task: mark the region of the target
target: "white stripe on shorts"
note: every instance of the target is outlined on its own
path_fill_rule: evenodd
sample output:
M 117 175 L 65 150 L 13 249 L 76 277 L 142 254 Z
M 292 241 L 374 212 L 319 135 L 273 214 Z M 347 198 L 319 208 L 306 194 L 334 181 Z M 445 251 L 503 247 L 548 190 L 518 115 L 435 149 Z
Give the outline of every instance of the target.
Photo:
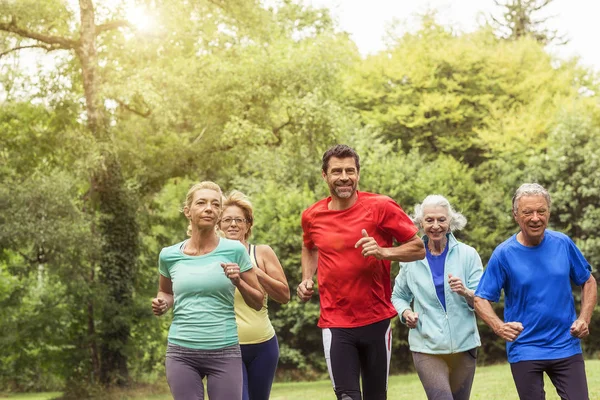
M 323 343 L 325 359 L 330 377 L 332 383 L 335 390 L 335 384 L 331 364 L 331 354 L 330 356 L 332 341 L 332 335 L 331 330 L 327 328 L 322 330 Z

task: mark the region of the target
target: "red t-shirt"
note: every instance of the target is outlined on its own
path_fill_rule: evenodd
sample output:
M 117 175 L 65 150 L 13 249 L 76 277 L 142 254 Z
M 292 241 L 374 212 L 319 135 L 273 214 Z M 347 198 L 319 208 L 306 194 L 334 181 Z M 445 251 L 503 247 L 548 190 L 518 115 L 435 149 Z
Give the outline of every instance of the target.
M 368 235 L 374 237 L 380 247 L 392 247 L 394 238 L 399 242 L 406 242 L 415 235 L 418 229 L 397 203 L 387 196 L 357 191 L 358 199 L 351 208 L 339 211 L 327 209 L 332 197 L 320 200 L 302 213 L 303 240 L 305 247 L 309 249 L 318 248 L 318 264 L 317 277 L 319 289 L 321 311 L 318 326 L 322 328 L 344 328 L 365 326 L 386 319 L 391 318 L 397 314 L 391 302 L 391 292 L 390 261 L 377 259 L 371 256 L 365 258 L 362 254 L 362 247 L 354 248 L 355 244 L 362 236 L 361 229 L 366 229 Z

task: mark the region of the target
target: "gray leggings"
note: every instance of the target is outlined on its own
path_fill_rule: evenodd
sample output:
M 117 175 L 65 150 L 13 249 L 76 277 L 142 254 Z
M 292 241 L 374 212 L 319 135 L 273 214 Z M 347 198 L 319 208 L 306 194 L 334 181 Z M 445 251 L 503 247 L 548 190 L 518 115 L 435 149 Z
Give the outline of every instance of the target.
M 174 400 L 204 400 L 204 393 L 203 378 L 207 376 L 207 391 L 211 400 L 241 400 L 243 380 L 242 361 L 240 347 L 236 345 L 216 350 L 201 350 L 186 348 L 168 343 L 166 359 L 166 370 L 167 380 Z
M 435 355 L 415 352 L 412 353 L 416 370 L 425 390 L 428 400 L 469 400 L 476 366 L 476 348 L 460 353 Z

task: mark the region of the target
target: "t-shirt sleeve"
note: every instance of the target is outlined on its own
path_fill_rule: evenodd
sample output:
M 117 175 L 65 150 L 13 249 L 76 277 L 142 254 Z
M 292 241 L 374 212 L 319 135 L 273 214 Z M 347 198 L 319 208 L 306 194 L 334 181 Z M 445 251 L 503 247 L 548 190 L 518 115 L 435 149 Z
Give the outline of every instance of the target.
M 237 263 L 240 268 L 240 272 L 244 272 L 249 270 L 253 268 L 250 257 L 244 246 L 240 247 L 242 248 L 237 249 L 236 259 L 237 257 Z
M 301 222 L 303 231 L 303 243 L 306 248 L 310 250 L 314 247 L 314 242 L 312 241 L 310 229 L 310 221 L 311 217 L 310 216 L 309 210 L 305 210 L 302 214 L 301 218 Z
M 418 229 L 413 222 L 403 210 L 395 201 L 388 197 L 386 197 L 381 208 L 382 212 L 379 219 L 379 227 L 384 231 L 390 234 L 400 243 L 406 242 L 414 236 L 418 231 Z
M 162 249 L 159 255 L 159 273 L 167 278 L 171 279 L 171 276 L 169 271 L 170 263 L 168 262 L 166 249 Z
M 487 267 L 483 273 L 475 292 L 475 296 L 494 302 L 498 302 L 500 298 L 501 292 L 505 284 L 506 276 L 501 265 L 498 254 L 494 252 L 488 263 Z
M 570 266 L 570 278 L 577 286 L 581 286 L 589 279 L 591 271 L 591 267 L 590 265 L 581 252 L 570 238 L 566 237 L 567 242 Z

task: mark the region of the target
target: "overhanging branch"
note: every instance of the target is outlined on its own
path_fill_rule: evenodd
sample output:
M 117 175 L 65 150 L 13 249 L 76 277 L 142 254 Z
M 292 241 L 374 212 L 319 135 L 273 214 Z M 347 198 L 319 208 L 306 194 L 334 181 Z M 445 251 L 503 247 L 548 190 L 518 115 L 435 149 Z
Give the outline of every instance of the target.
M 18 26 L 14 17 L 13 17 L 10 23 L 0 23 L 0 31 L 3 31 L 16 34 L 22 37 L 32 39 L 53 46 L 53 49 L 73 49 L 77 47 L 79 41 L 77 41 L 63 37 L 51 35 L 47 35 L 25 29 Z
M 60 49 L 62 49 L 61 47 L 53 46 L 52 45 L 36 44 L 37 45 L 33 45 L 19 46 L 0 53 L 0 58 L 7 55 L 12 52 L 24 49 L 35 48 L 40 48 L 49 51 Z

